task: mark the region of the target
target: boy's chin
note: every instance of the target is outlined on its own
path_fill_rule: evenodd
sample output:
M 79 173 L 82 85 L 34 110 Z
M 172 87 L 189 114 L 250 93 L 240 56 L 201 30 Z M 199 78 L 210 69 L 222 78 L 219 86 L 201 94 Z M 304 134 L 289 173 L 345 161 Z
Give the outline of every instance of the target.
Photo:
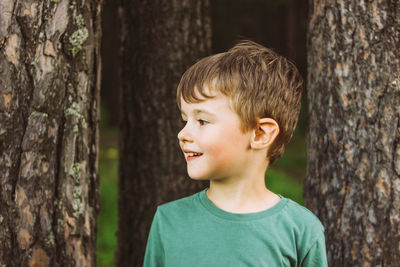
M 190 176 L 189 174 L 190 179 L 197 181 L 205 181 L 210 179 L 207 177 L 202 177 Z
M 192 174 L 188 173 L 188 175 L 190 178 L 190 179 L 198 181 L 203 181 L 211 179 L 207 176 L 204 176 Z

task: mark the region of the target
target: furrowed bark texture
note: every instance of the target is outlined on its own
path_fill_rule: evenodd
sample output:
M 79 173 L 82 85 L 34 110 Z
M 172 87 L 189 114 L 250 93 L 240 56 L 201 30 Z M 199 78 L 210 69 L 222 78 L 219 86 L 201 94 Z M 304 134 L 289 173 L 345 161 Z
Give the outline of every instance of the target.
M 210 24 L 208 12 L 208 1 L 134 1 L 119 1 L 119 12 L 121 20 L 122 43 L 121 56 L 122 71 L 121 76 L 122 91 L 121 112 L 119 203 L 118 244 L 116 260 L 118 266 L 141 266 L 143 259 L 149 228 L 157 205 L 169 201 L 194 193 L 205 186 L 187 178 L 185 161 L 179 148 L 177 137 L 178 130 L 182 127 L 180 114 L 176 102 L 176 87 L 183 72 L 192 64 L 210 52 Z
M 99 24 L 100 7 L 98 1 L 23 1 L 7 0 L 0 3 L 0 181 L 1 185 L 0 210 L 0 266 L 95 266 L 96 230 L 96 217 L 98 209 L 98 180 L 97 173 L 99 98 Z
M 319 216 L 326 228 L 327 249 L 330 266 L 398 266 L 400 262 L 400 72 L 400 7 L 398 1 L 339 1 L 327 1 L 311 0 L 308 42 L 308 89 L 309 109 L 308 172 L 305 188 L 306 205 Z

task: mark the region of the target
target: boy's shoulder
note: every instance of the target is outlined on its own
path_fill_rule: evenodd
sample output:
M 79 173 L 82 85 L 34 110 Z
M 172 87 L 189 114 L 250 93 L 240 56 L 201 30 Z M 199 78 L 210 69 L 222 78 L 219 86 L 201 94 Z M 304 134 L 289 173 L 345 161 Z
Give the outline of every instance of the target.
M 287 203 L 282 215 L 291 224 L 302 229 L 308 229 L 314 231 L 324 231 L 324 227 L 318 217 L 307 208 L 290 199 L 287 199 Z
M 180 215 L 185 214 L 189 212 L 193 212 L 197 204 L 200 192 L 199 192 L 192 195 L 185 197 L 169 202 L 159 205 L 157 209 L 157 213 L 159 213 L 165 215 L 173 216 L 178 214 Z

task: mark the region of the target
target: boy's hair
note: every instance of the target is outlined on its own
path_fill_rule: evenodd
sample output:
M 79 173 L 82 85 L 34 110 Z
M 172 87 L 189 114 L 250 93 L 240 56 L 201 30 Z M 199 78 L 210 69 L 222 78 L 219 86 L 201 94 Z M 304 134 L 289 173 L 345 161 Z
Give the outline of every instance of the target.
M 302 86 L 303 80 L 294 64 L 285 58 L 278 55 L 273 51 L 251 41 L 243 41 L 224 53 L 217 54 L 202 59 L 188 69 L 183 75 L 177 89 L 177 100 L 179 108 L 181 108 L 181 98 L 188 103 L 199 102 L 203 99 L 212 97 L 205 87 L 221 93 L 230 99 L 232 107 L 241 119 L 243 131 L 254 129 L 257 125 L 258 118 L 268 117 L 273 119 L 278 123 L 280 131 L 276 139 L 269 149 L 267 155 L 270 165 L 282 155 L 286 145 L 289 141 L 296 126 L 300 109 Z

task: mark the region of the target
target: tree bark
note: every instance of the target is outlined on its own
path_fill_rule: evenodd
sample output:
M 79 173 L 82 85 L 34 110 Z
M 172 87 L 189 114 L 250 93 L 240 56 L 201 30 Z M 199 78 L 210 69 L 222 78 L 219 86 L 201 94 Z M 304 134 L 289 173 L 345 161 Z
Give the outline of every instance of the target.
M 99 49 L 100 26 L 99 16 L 100 10 L 99 1 L 75 1 L 63 0 L 41 1 L 23 1 L 7 0 L 0 3 L 0 181 L 1 185 L 0 212 L 0 266 L 95 266 L 96 230 L 96 217 L 98 209 L 98 180 L 97 170 L 99 103 L 99 72 L 100 68 Z
M 398 1 L 346 1 L 342 0 L 328 1 L 311 0 L 308 42 L 308 94 L 309 104 L 308 173 L 305 188 L 305 197 L 307 206 L 316 213 L 325 225 L 329 266 L 398 266 L 400 259 L 400 69 L 400 10 Z
M 120 116 L 120 108 L 118 104 L 120 97 L 120 87 L 119 70 L 120 64 L 119 60 L 120 36 L 120 28 L 115 26 L 119 23 L 119 20 L 117 10 L 118 3 L 114 0 L 103 0 L 102 11 L 102 33 L 101 48 L 102 60 L 101 95 L 102 113 L 106 109 L 107 114 L 102 114 L 102 124 L 106 127 L 118 128 L 118 119 Z
M 287 37 L 286 43 L 287 41 L 287 57 L 291 60 L 296 61 L 296 36 L 297 32 L 296 28 L 299 21 L 296 16 L 298 12 L 297 5 L 298 1 L 294 0 L 287 0 L 287 29 L 286 33 Z
M 208 0 L 198 1 L 126 1 L 120 0 L 119 5 L 119 15 L 121 19 L 121 59 L 122 65 L 121 78 L 122 92 L 121 111 L 119 203 L 118 243 L 116 261 L 118 266 L 141 266 L 143 259 L 148 232 L 157 205 L 169 201 L 194 193 L 205 185 L 188 180 L 186 172 L 186 164 L 179 148 L 177 134 L 182 125 L 179 111 L 176 104 L 176 88 L 183 71 L 197 60 L 210 52 L 210 24 L 208 6 Z

